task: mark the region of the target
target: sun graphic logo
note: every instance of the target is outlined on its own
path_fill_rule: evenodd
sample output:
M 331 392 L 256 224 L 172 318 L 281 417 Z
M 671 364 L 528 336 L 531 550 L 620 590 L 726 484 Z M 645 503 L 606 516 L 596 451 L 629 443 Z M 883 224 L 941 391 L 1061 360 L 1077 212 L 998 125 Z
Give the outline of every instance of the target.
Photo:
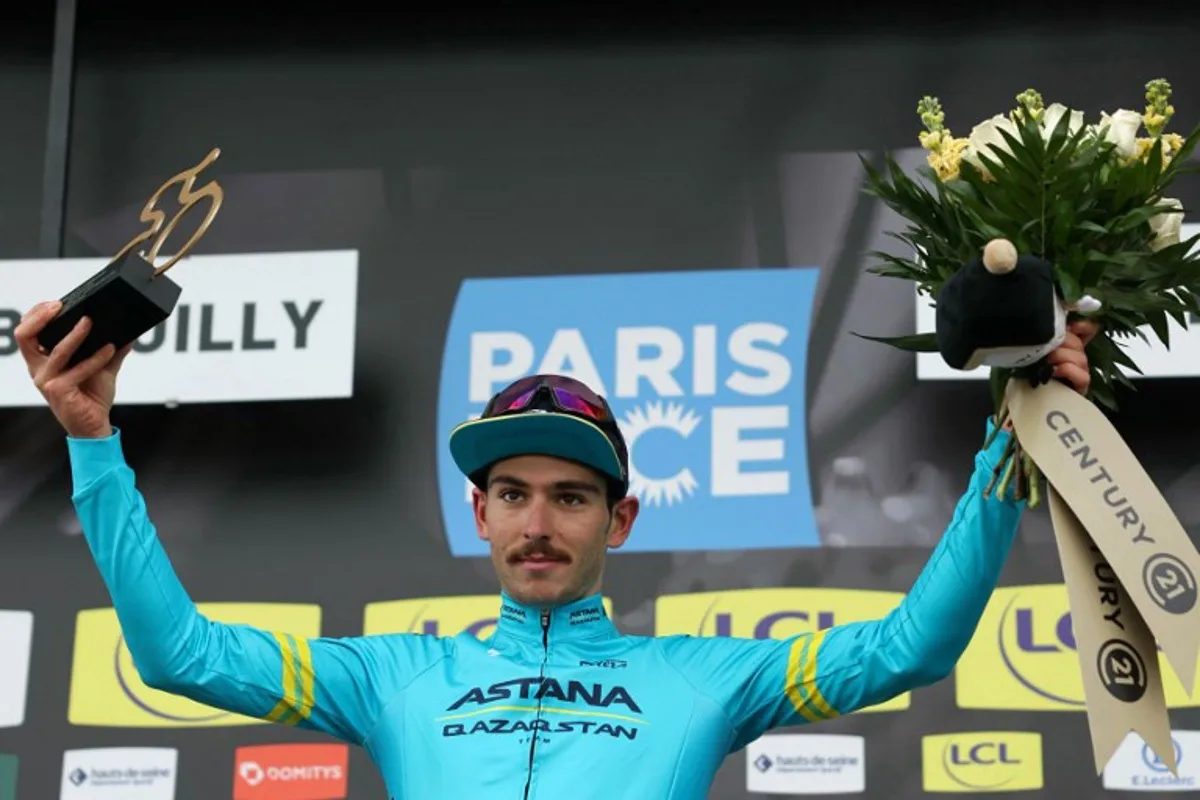
M 665 478 L 655 478 L 645 475 L 639 470 L 635 456 L 637 442 L 645 433 L 658 429 L 664 429 L 674 432 L 684 439 L 688 438 L 701 422 L 701 417 L 686 408 L 681 404 L 655 401 L 629 411 L 618 422 L 630 451 L 630 493 L 638 497 L 641 502 L 650 507 L 662 505 L 665 501 L 667 507 L 683 501 L 685 495 L 692 495 L 698 487 L 698 482 L 690 468 L 685 466 L 674 474 Z
M 449 434 L 459 423 L 478 416 L 494 393 L 518 378 L 539 373 L 568 375 L 606 397 L 626 438 L 630 464 L 630 491 L 644 508 L 622 552 L 659 552 L 819 546 L 807 461 L 806 360 L 818 271 L 807 267 L 574 275 L 467 280 L 461 284 L 445 337 L 436 426 L 439 494 L 448 546 L 454 557 L 487 556 L 488 544 L 479 537 L 472 506 L 473 488 L 458 470 L 449 451 Z

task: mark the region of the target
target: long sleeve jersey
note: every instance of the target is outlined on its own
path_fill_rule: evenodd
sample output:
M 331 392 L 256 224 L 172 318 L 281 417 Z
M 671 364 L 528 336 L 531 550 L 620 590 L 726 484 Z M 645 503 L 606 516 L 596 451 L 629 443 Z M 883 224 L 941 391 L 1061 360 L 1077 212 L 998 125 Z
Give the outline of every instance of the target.
M 146 685 L 233 713 L 314 730 L 366 749 L 384 779 L 391 800 L 571 798 L 701 800 L 725 758 L 773 728 L 815 724 L 883 701 L 947 677 L 971 638 L 1013 542 L 1024 503 L 982 496 L 1009 434 L 1002 432 L 977 454 L 973 473 L 943 536 L 910 591 L 888 615 L 776 640 L 679 635 L 652 637 L 622 634 L 609 619 L 598 594 L 551 610 L 526 607 L 501 593 L 495 633 L 483 640 L 468 632 L 453 636 L 402 633 L 343 638 L 305 637 L 208 619 L 199 612 L 172 568 L 122 451 L 120 430 L 107 439 L 68 439 L 75 504 L 88 545 L 108 590 L 135 667 Z

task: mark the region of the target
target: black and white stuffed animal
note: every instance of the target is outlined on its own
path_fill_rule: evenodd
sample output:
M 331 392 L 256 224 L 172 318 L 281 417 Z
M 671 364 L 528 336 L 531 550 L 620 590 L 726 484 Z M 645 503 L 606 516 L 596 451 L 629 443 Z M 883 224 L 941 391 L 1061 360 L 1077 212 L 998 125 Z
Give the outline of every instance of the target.
M 1036 365 L 1064 341 L 1068 311 L 1075 310 L 1088 314 L 1101 306 L 1094 298 L 1086 297 L 1069 306 L 1063 301 L 1051 263 L 1034 255 L 1019 255 L 1011 242 L 1005 239 L 993 239 L 986 245 L 981 256 L 969 261 L 945 282 L 936 296 L 936 339 L 942 359 L 953 369 L 968 371 L 983 366 L 1017 369 Z

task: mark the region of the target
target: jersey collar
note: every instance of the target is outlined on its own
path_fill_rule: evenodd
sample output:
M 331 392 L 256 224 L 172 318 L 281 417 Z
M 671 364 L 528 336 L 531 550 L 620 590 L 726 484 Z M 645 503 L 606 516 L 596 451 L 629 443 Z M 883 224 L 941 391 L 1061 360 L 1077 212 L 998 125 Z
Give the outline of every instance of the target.
M 544 610 L 536 607 L 524 605 L 516 601 L 506 593 L 502 592 L 500 612 L 496 627 L 496 634 L 534 641 L 541 643 L 545 634 L 547 641 L 592 640 L 619 636 L 619 632 L 607 614 L 600 594 L 591 595 L 568 604 Z

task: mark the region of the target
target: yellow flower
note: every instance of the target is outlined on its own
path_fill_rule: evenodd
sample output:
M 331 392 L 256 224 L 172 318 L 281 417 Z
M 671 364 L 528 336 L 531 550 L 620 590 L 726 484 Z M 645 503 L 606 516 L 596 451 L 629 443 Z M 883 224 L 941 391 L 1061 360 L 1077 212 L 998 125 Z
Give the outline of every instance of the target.
M 1040 93 L 1031 88 L 1016 96 L 1018 105 L 1010 114 L 1010 119 L 1017 124 L 1027 112 L 1035 122 L 1041 122 L 1045 110 L 1044 101 Z
M 938 151 L 928 153 L 927 162 L 934 171 L 940 181 L 949 181 L 959 178 L 962 156 L 969 141 L 965 138 L 947 138 L 942 143 Z
M 1146 93 L 1145 98 L 1147 102 L 1143 118 L 1147 132 L 1152 136 L 1157 136 L 1162 133 L 1167 123 L 1176 111 L 1169 101 L 1172 93 L 1172 88 L 1169 82 L 1164 79 L 1155 79 L 1146 84 Z
M 925 96 L 919 101 L 917 111 L 923 125 L 931 132 L 943 130 L 945 114 L 937 97 Z
M 1155 112 L 1153 108 L 1149 108 L 1143 116 L 1143 123 L 1147 131 L 1161 130 L 1166 125 L 1168 118 L 1166 115 Z
M 1154 139 L 1149 137 L 1140 137 L 1136 139 L 1136 148 L 1129 160 L 1130 163 L 1137 161 L 1144 161 L 1148 156 L 1150 150 L 1153 145 Z
M 1159 137 L 1162 141 L 1161 151 L 1163 168 L 1167 166 L 1182 147 L 1185 139 L 1179 134 L 1172 133 L 1170 134 L 1163 134 Z M 1133 154 L 1125 163 L 1129 164 L 1139 161 L 1146 162 L 1157 137 L 1138 137 L 1136 141 L 1136 148 Z

